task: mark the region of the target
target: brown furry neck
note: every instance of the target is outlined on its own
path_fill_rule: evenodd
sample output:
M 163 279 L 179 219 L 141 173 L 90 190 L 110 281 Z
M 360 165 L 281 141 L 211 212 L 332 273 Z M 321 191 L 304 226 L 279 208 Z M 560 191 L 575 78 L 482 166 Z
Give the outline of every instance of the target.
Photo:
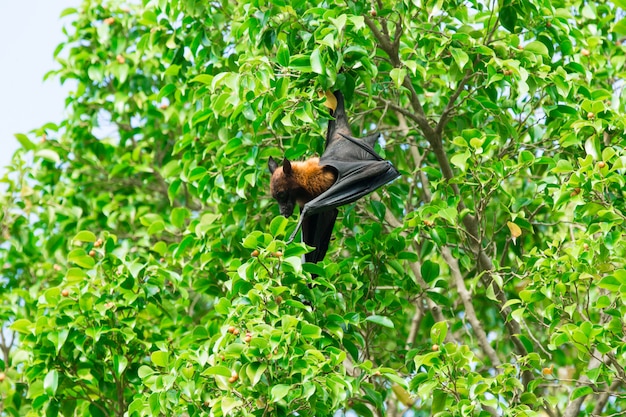
M 319 165 L 319 158 L 312 158 L 305 161 L 292 163 L 292 168 L 293 172 L 292 177 L 295 182 L 308 194 L 313 198 L 318 196 L 330 188 L 336 179 L 336 175 L 331 170 Z
M 336 179 L 336 174 L 332 168 L 321 166 L 319 163 L 319 158 L 311 158 L 305 161 L 295 161 L 289 163 L 289 169 L 285 173 L 285 165 L 277 167 L 273 173 L 270 186 L 272 194 L 275 197 L 281 193 L 288 193 L 301 207 L 327 190 L 332 186 Z

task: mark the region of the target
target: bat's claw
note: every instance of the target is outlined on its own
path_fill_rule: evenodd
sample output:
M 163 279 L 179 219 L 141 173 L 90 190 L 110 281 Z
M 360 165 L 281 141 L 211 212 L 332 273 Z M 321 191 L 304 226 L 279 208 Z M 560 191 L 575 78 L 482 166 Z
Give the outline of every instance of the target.
M 298 229 L 296 229 L 291 235 L 285 243 L 288 244 L 292 243 L 294 240 L 298 231 Z
M 295 238 L 299 230 L 301 229 L 303 220 L 305 217 L 307 212 L 306 205 L 301 212 L 300 217 L 295 229 L 294 230 L 289 238 L 286 242 L 288 244 L 294 241 Z

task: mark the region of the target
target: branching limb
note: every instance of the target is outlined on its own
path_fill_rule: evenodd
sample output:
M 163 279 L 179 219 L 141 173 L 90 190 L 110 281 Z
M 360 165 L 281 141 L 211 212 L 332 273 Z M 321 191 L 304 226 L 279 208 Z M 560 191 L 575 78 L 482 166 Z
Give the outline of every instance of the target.
M 570 399 L 570 400 L 563 414 L 563 417 L 574 417 L 578 416 L 580 412 L 580 408 L 583 402 L 587 396 L 583 395 L 575 399 Z M 600 366 L 601 362 L 598 358 L 602 355 L 596 349 L 590 359 L 587 369 L 592 370 Z M 578 380 L 577 387 L 587 384 L 591 381 L 586 375 L 582 375 Z
M 449 267 L 459 294 L 465 309 L 465 314 L 475 334 L 482 349 L 489 358 L 497 373 L 499 373 L 501 362 L 495 350 L 488 341 L 487 335 L 476 314 L 471 298 L 471 294 L 467 289 L 456 258 L 455 259 L 448 247 L 443 247 L 441 251 L 444 259 Z
M 415 122 L 421 129 L 423 134 L 430 144 L 444 177 L 448 180 L 452 180 L 455 176 L 447 154 L 443 146 L 442 134 L 444 126 L 454 104 L 472 75 L 468 72 L 458 86 L 446 107 L 447 111 L 445 118 L 440 121 L 436 129 L 432 128 L 425 114 L 416 92 L 408 75 L 404 79 L 403 84 L 410 92 L 411 105 L 413 112 L 408 111 L 393 103 L 385 101 L 385 104 Z M 482 239 L 478 226 L 478 219 L 470 213 L 463 215 L 462 222 L 468 234 L 470 247 L 477 259 L 479 270 L 487 272 L 482 279 L 486 287 L 492 286 L 495 294 L 501 305 L 505 305 L 508 300 L 506 296 L 491 276 L 493 265 L 491 258 L 484 252 Z M 511 309 L 507 307 L 500 310 L 508 331 L 512 336 L 512 341 L 518 354 L 524 356 L 528 353 L 524 345 L 518 337 L 522 332 L 519 323 L 511 317 Z M 374 21 L 366 16 L 365 21 L 378 41 L 381 48 L 389 57 L 394 66 L 399 66 L 401 61 L 389 38 L 378 29 Z M 462 199 L 459 199 L 458 208 L 460 213 L 467 208 Z M 451 186 L 456 195 L 461 195 L 457 184 L 452 182 Z M 525 373 L 524 382 L 527 383 L 532 377 L 530 373 Z
M 600 416 L 609 399 L 619 388 L 622 384 L 622 380 L 616 380 L 609 386 L 608 390 L 600 394 L 592 412 L 592 416 Z

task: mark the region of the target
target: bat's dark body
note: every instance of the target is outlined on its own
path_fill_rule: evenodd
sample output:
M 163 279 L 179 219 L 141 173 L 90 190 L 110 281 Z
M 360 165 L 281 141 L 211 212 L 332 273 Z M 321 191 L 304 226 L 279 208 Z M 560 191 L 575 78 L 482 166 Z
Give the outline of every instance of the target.
M 315 263 L 323 259 L 327 251 L 333 228 L 337 215 L 337 207 L 351 203 L 373 191 L 396 178 L 400 175 L 391 163 L 378 156 L 373 147 L 380 134 L 369 135 L 361 139 L 352 137 L 345 110 L 343 97 L 340 92 L 335 92 L 337 103 L 336 109 L 333 114 L 334 120 L 329 121 L 326 142 L 326 148 L 319 161 L 319 165 L 334 170 L 336 175 L 336 180 L 332 186 L 320 195 L 309 201 L 302 208 L 299 222 L 290 239 L 292 241 L 301 226 L 303 231 L 303 242 L 317 249 L 305 255 L 305 261 Z

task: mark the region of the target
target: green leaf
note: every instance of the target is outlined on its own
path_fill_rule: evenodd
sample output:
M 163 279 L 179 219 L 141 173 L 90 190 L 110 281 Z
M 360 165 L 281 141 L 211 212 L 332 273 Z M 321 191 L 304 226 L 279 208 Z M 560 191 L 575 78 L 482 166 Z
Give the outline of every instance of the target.
M 273 236 L 277 236 L 284 235 L 285 233 L 286 228 L 289 223 L 288 219 L 282 216 L 277 216 L 271 221 L 270 228 L 270 232 Z
M 406 69 L 404 68 L 393 68 L 390 72 L 390 76 L 392 80 L 394 83 L 395 87 L 399 89 L 402 85 L 406 76 Z
M 616 277 L 612 275 L 608 275 L 608 276 L 603 277 L 598 284 L 599 287 L 605 289 L 614 293 L 618 293 L 621 286 L 622 285 Z
M 164 351 L 156 351 L 151 354 L 151 361 L 156 365 L 161 367 L 165 367 L 168 365 L 169 353 Z
M 430 333 L 433 344 L 440 344 L 444 343 L 448 330 L 448 325 L 447 321 L 442 321 L 434 324 L 431 328 Z
M 54 151 L 50 149 L 41 149 L 35 153 L 35 156 L 46 160 L 51 162 L 58 163 L 60 162 L 60 158 L 57 152 Z
M 310 62 L 312 71 L 318 74 L 323 74 L 324 72 L 324 67 L 321 56 L 319 48 L 315 48 L 310 57 Z
M 370 315 L 372 316 L 368 316 L 365 320 L 382 326 L 390 328 L 394 328 L 394 324 L 388 317 L 377 315 Z
M 464 51 L 460 49 L 456 48 L 450 48 L 450 51 L 454 60 L 459 68 L 459 69 L 463 70 L 468 62 L 469 58 L 468 54 Z
M 168 84 L 162 87 L 158 95 L 158 100 L 160 100 L 165 97 L 169 96 L 177 90 L 177 88 L 175 84 Z
M 237 407 L 241 406 L 243 404 L 242 400 L 238 399 L 229 396 L 225 396 L 221 398 L 221 403 L 222 415 L 227 416 L 231 415 L 235 415 L 238 413 L 232 413 L 232 409 L 233 410 Z
M 97 238 L 95 234 L 89 231 L 80 231 L 79 233 L 74 236 L 73 241 L 76 242 L 90 242 L 88 243 L 94 242 L 98 239 Z
M 371 205 L 374 213 L 376 217 L 380 220 L 384 220 L 386 211 L 386 207 L 382 202 L 374 200 L 371 200 Z
M 249 381 L 250 379 L 251 386 L 255 386 L 260 380 L 264 373 L 267 368 L 267 363 L 263 362 L 253 362 L 247 367 L 246 371 Z
M 27 334 L 31 333 L 34 329 L 34 324 L 30 321 L 29 320 L 24 318 L 22 318 L 15 320 L 9 327 L 10 329 L 22 334 Z
M 26 135 L 17 133 L 18 134 L 14 134 L 15 137 L 19 142 L 24 149 L 28 150 L 32 150 L 36 148 L 35 144 L 34 144 L 30 141 Z
M 189 216 L 189 212 L 187 208 L 181 207 L 177 207 L 172 210 L 170 216 L 170 220 L 174 226 L 180 229 L 184 228 L 185 221 Z
M 513 7 L 505 6 L 500 9 L 499 14 L 499 18 L 502 26 L 510 32 L 515 34 L 515 28 L 517 21 L 517 11 Z
M 542 55 L 549 58 L 550 55 L 546 45 L 539 41 L 534 41 L 524 46 L 524 50 L 529 52 L 533 52 L 533 53 Z
M 291 390 L 291 386 L 289 385 L 281 384 L 277 384 L 272 387 L 270 395 L 270 398 L 272 402 L 277 402 L 284 398 L 289 392 Z
M 303 337 L 310 339 L 316 339 L 321 337 L 321 328 L 315 325 L 306 323 L 302 323 L 301 333 Z
M 465 152 L 463 153 L 458 153 L 454 155 L 450 158 L 450 162 L 454 165 L 458 167 L 462 172 L 465 172 L 467 168 L 467 159 L 469 159 L 470 155 L 469 153 Z
M 62 347 L 67 339 L 69 333 L 69 329 L 59 329 L 61 330 L 51 332 L 47 334 L 47 339 L 53 343 L 56 349 L 57 354 L 59 353 Z
M 440 273 L 440 268 L 438 264 L 429 260 L 425 260 L 421 266 L 421 273 L 424 280 L 429 283 L 438 277 Z
M 68 261 L 73 263 L 83 268 L 90 269 L 95 266 L 95 261 L 93 257 L 87 255 L 83 249 L 76 249 L 71 251 L 68 255 Z
M 189 81 L 192 82 L 198 82 L 207 85 L 211 85 L 214 79 L 213 75 L 207 74 L 201 74 L 194 77 Z
M 148 9 L 146 10 L 145 10 L 141 17 L 140 23 L 147 26 L 153 26 L 158 24 L 157 20 L 157 16 L 155 12 L 152 10 Z
M 574 389 L 570 397 L 570 400 L 574 400 L 581 397 L 593 394 L 593 389 L 589 386 L 582 386 Z
M 74 14 L 75 14 L 79 11 L 76 8 L 71 7 L 64 9 L 59 16 L 60 18 Z
M 69 268 L 66 273 L 66 279 L 70 284 L 75 283 L 82 282 L 87 276 L 87 275 L 84 270 L 83 270 L 79 268 Z
M 212 366 L 208 368 L 204 371 L 202 372 L 202 376 L 215 375 L 226 377 L 231 377 L 232 373 L 232 371 L 228 368 L 224 366 L 218 365 L 216 366 Z
M 57 390 L 59 377 L 57 370 L 50 370 L 45 377 L 43 382 L 44 392 L 51 397 L 54 396 Z
M 144 379 L 150 376 L 155 374 L 155 372 L 151 367 L 144 365 L 143 365 L 139 367 L 138 372 L 138 376 L 142 379 Z
M 288 67 L 289 66 L 290 58 L 290 54 L 288 45 L 284 43 L 281 43 L 278 49 L 276 56 L 277 61 L 280 65 L 284 67 Z
M 119 355 L 114 355 L 113 358 L 113 363 L 114 367 L 113 368 L 117 375 L 120 376 L 126 369 L 128 365 L 128 360 L 125 356 Z
M 615 23 L 611 29 L 611 31 L 616 33 L 617 35 L 622 36 L 626 36 L 626 18 L 624 18 Z
M 177 76 L 181 68 L 181 66 L 179 65 L 170 65 L 166 70 L 164 73 L 164 76 Z M 175 48 L 175 46 L 171 48 Z
M 437 389 L 433 391 L 432 402 L 432 413 L 435 414 L 446 409 L 446 401 L 448 397 L 448 396 L 444 391 Z

